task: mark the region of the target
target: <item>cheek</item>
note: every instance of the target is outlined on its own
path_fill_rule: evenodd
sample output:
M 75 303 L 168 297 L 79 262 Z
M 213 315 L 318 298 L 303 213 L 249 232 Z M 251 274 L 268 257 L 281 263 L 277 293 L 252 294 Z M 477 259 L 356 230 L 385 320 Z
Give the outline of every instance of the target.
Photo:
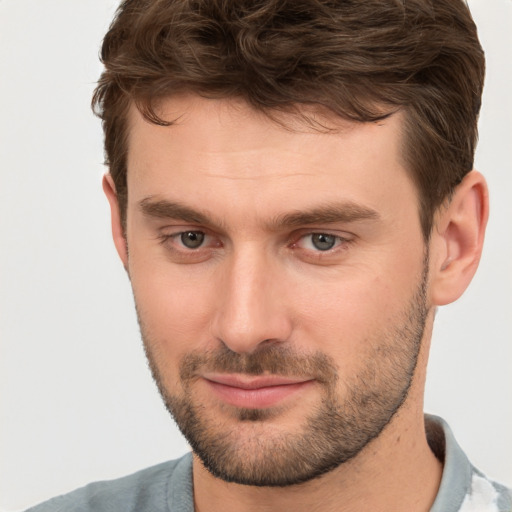
M 300 340 L 303 345 L 315 343 L 315 349 L 323 352 L 334 359 L 340 371 L 353 369 L 364 362 L 364 357 L 389 340 L 394 328 L 400 328 L 421 279 L 421 258 L 395 260 L 391 258 L 385 264 L 377 266 L 368 265 L 352 271 L 328 282 L 315 283 L 311 282 L 301 288 L 308 291 L 298 295 L 299 310 Z
M 307 336 L 316 339 L 320 338 L 321 348 L 340 350 L 345 353 L 360 349 L 360 344 L 376 326 L 381 324 L 383 318 L 390 314 L 391 306 L 389 301 L 383 304 L 382 297 L 389 295 L 383 292 L 389 290 L 377 277 L 366 284 L 345 281 L 327 288 L 323 286 L 320 291 L 310 284 L 308 297 L 302 298 L 301 317 L 301 323 Z
M 211 319 L 211 310 L 215 303 L 215 294 L 207 279 L 199 287 L 196 280 L 188 279 L 186 273 L 176 272 L 170 272 L 168 267 L 160 269 L 157 265 L 132 258 L 130 265 L 130 277 L 139 316 L 144 334 L 148 341 L 162 357 L 166 359 L 166 364 L 176 364 L 183 354 L 199 347 L 204 347 L 208 340 L 208 336 Z

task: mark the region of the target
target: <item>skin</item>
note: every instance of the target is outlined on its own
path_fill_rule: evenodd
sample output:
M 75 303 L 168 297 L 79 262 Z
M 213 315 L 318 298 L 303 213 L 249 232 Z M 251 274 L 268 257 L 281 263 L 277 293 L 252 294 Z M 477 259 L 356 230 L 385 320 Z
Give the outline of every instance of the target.
M 400 158 L 402 116 L 398 113 L 380 123 L 358 124 L 328 118 L 337 132 L 317 133 L 289 116 L 286 129 L 237 100 L 207 100 L 187 94 L 163 101 L 164 115 L 180 121 L 168 128 L 150 124 L 133 107 L 130 117 L 126 238 L 122 230 L 115 189 L 110 175 L 104 178 L 104 189 L 111 206 L 113 236 L 119 255 L 130 276 L 144 337 L 159 373 L 164 393 L 183 397 L 183 384 L 180 380 L 180 363 L 187 354 L 214 351 L 223 345 L 240 356 L 253 354 L 270 345 L 300 354 L 322 353 L 334 363 L 339 376 L 335 389 L 340 401 L 348 396 L 347 384 L 365 369 L 365 358 L 382 344 L 387 327 L 398 325 L 416 291 L 424 270 L 426 248 L 419 222 L 417 192 Z M 435 307 L 456 300 L 468 285 L 478 265 L 487 217 L 487 190 L 483 177 L 473 170 L 458 187 L 451 201 L 437 212 L 428 249 L 430 263 L 425 293 L 426 323 L 412 383 L 404 403 L 381 432 L 353 458 L 319 478 L 288 487 L 256 487 L 224 481 L 212 475 L 195 456 L 193 468 L 195 505 L 198 511 L 305 510 L 428 511 L 438 490 L 442 467 L 427 445 L 423 416 L 423 390 Z M 248 458 L 255 452 L 254 438 L 270 443 L 278 434 L 300 430 L 323 397 L 321 386 L 315 381 L 270 407 L 271 417 L 266 421 L 243 423 L 235 413 L 237 408 L 222 401 L 202 377 L 191 383 L 194 400 L 202 406 L 205 420 L 222 422 Z M 344 219 L 300 219 L 292 225 L 274 222 L 293 212 L 317 210 L 332 204 L 343 207 Z M 175 212 L 170 216 L 141 206 L 149 202 L 179 203 L 203 215 L 195 221 Z M 179 234 L 188 230 L 205 232 L 205 244 L 195 251 L 184 247 Z M 312 243 L 311 233 L 328 233 L 337 238 L 331 251 L 319 251 Z M 356 210 L 356 219 L 345 213 Z

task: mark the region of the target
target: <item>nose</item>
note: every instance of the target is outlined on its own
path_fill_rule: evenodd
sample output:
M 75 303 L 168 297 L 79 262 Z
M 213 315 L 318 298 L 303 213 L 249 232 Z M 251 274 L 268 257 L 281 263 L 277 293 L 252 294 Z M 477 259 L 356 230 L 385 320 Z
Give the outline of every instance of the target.
M 283 270 L 275 260 L 255 248 L 248 248 L 235 252 L 223 262 L 224 268 L 217 285 L 218 293 L 213 323 L 213 335 L 233 351 L 239 353 L 253 353 L 263 344 L 284 342 L 289 339 L 292 329 L 292 320 L 289 313 L 290 307 L 285 298 L 286 292 Z

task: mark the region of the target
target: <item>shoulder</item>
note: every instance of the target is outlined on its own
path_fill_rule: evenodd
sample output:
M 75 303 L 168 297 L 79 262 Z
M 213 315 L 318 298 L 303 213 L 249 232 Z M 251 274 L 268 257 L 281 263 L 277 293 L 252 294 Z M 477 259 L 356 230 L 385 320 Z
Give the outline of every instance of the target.
M 460 509 L 460 512 L 477 512 L 481 511 L 498 512 L 512 512 L 512 490 L 502 485 L 491 480 L 479 471 L 473 468 L 471 483 Z
M 142 470 L 130 475 L 118 479 L 91 483 L 70 493 L 59 496 L 27 510 L 26 512 L 111 512 L 117 511 L 128 512 L 138 512 L 143 510 L 159 512 L 171 510 L 173 500 L 190 501 L 192 485 L 191 474 L 192 458 L 190 453 L 179 459 L 162 463 Z
M 437 497 L 430 512 L 512 512 L 512 491 L 504 486 L 493 481 L 473 466 L 455 439 L 451 430 L 445 421 L 436 416 L 426 415 L 426 427 L 429 444 L 432 450 L 443 463 L 443 474 Z

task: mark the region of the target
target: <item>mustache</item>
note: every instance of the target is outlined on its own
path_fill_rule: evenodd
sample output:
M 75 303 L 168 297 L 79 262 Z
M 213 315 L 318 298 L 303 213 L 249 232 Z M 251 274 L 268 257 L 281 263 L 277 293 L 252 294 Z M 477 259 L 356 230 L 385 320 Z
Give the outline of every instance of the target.
M 192 352 L 184 355 L 180 363 L 180 377 L 183 382 L 190 381 L 207 372 L 244 374 L 254 376 L 265 375 L 278 375 L 288 377 L 298 377 L 315 378 L 318 382 L 332 385 L 338 378 L 336 366 L 330 358 L 321 352 L 315 352 L 308 354 L 300 353 L 278 344 L 273 344 L 260 347 L 256 352 L 242 354 L 232 351 L 225 344 L 214 350 Z

